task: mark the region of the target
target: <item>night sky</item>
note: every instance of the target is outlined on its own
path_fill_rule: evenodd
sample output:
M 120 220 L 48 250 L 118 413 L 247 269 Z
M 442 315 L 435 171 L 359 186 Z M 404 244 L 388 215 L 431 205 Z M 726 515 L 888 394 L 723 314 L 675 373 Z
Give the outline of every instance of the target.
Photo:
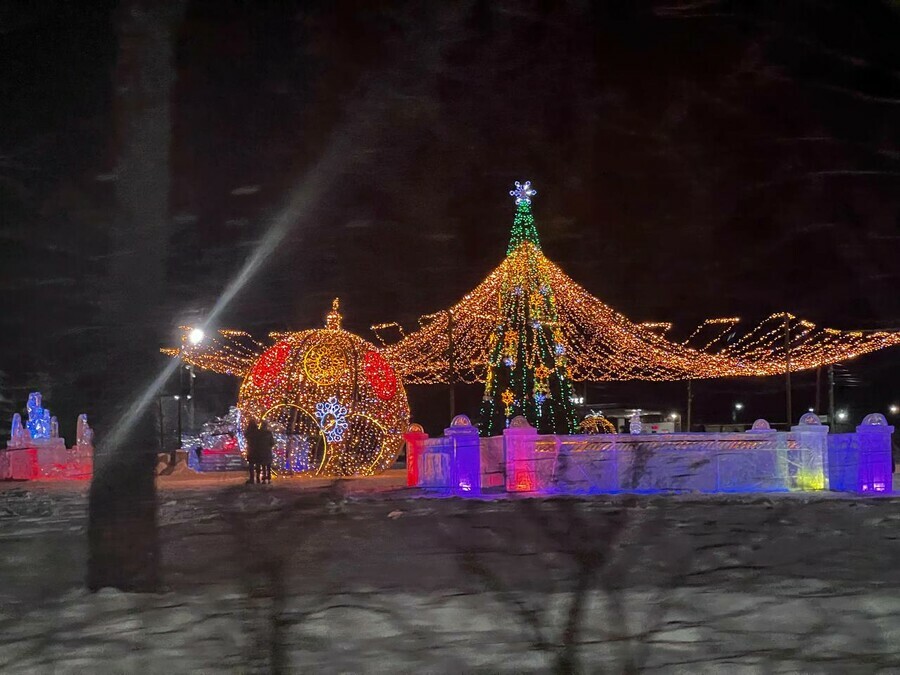
M 530 179 L 539 191 L 533 207 L 546 254 L 595 295 L 635 321 L 673 321 L 675 337 L 685 336 L 705 317 L 740 315 L 748 328 L 770 313 L 785 310 L 823 325 L 845 329 L 900 328 L 900 3 L 883 0 L 826 1 L 492 2 L 170 2 L 172 78 L 169 94 L 166 222 L 128 224 L 153 231 L 161 246 L 129 245 L 110 233 L 121 227 L 123 135 L 135 132 L 121 103 L 123 86 L 137 67 L 122 56 L 147 37 L 127 19 L 162 1 L 69 2 L 8 3 L 0 12 L 2 79 L 0 158 L 0 213 L 5 311 L 1 313 L 2 425 L 32 389 L 40 389 L 70 438 L 77 411 L 109 424 L 112 391 L 131 391 L 166 360 L 154 350 L 177 343 L 179 324 L 201 321 L 296 189 L 315 179 L 318 187 L 282 244 L 216 322 L 219 327 L 240 327 L 255 334 L 318 326 L 335 295 L 341 296 L 346 327 L 371 340 L 370 324 L 396 320 L 413 329 L 417 316 L 449 306 L 502 260 L 515 207 L 507 193 L 513 181 Z M 900 398 L 900 352 L 894 349 L 839 368 L 841 405 L 863 414 Z M 695 420 L 725 421 L 732 400 L 748 400 L 749 416 L 784 416 L 780 380 L 698 384 Z M 127 331 L 108 301 L 121 281 L 113 262 L 124 254 L 161 271 L 162 285 L 133 300 Z M 606 385 L 588 390 L 592 402 L 684 410 L 684 385 Z M 208 414 L 223 412 L 237 382 L 201 374 L 197 405 Z M 413 414 L 439 428 L 446 415 L 446 392 L 413 392 Z M 811 375 L 797 377 L 796 411 L 811 405 Z

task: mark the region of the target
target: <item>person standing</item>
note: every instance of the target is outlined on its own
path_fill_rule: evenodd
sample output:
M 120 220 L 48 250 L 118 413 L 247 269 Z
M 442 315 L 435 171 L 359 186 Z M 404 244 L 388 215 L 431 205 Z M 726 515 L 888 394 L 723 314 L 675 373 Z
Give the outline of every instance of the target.
M 249 477 L 247 484 L 260 483 L 260 437 L 262 432 L 260 428 L 260 421 L 251 418 L 244 434 L 247 450 L 247 459 L 249 466 Z
M 275 443 L 275 438 L 268 423 L 264 419 L 259 430 L 258 441 L 258 460 L 262 469 L 262 482 L 269 484 L 271 483 L 271 471 L 273 460 L 273 451 Z

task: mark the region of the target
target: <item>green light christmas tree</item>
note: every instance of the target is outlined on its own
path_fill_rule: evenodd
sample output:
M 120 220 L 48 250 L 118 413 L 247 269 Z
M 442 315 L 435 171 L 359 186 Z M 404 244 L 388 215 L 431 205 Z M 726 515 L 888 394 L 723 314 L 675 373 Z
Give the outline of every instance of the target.
M 483 436 L 498 435 L 507 427 L 513 417 L 522 415 L 541 433 L 571 434 L 576 430 L 576 416 L 572 400 L 572 383 L 567 370 L 567 345 L 557 317 L 554 294 L 543 265 L 538 234 L 531 208 L 531 198 L 537 194 L 528 180 L 523 185 L 517 181 L 510 195 L 515 198 L 517 209 L 513 224 L 498 302 L 497 324 L 491 336 L 484 397 L 481 409 L 480 431 Z

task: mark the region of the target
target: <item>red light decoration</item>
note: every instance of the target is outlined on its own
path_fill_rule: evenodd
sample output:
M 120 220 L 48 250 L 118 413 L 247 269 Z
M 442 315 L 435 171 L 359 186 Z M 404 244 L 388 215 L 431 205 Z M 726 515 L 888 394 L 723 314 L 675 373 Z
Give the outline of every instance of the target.
M 282 341 L 274 345 L 263 353 L 253 368 L 251 374 L 252 381 L 255 386 L 262 389 L 271 389 L 282 372 L 291 350 L 290 344 L 285 341 Z
M 398 381 L 393 369 L 387 361 L 377 352 L 370 351 L 365 354 L 364 361 L 364 370 L 366 378 L 378 397 L 384 400 L 391 400 L 395 395 L 398 388 Z

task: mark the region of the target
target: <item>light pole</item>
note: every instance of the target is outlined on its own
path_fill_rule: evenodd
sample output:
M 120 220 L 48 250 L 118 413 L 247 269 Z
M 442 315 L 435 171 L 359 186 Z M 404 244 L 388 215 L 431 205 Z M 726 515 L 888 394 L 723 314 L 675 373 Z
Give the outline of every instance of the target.
M 679 420 L 680 416 L 678 412 L 673 411 L 668 414 L 668 419 L 673 422 L 673 426 L 676 426 L 676 431 L 681 432 L 681 426 Z
M 189 402 L 187 407 L 188 425 L 190 432 L 194 432 L 195 415 L 194 400 L 194 381 L 196 377 L 193 364 L 189 364 L 184 367 L 188 374 L 188 385 L 186 394 L 186 398 Z M 205 332 L 200 328 L 193 328 L 188 335 L 188 342 L 195 347 L 201 344 L 205 338 Z M 179 393 L 185 393 L 183 390 Z
M 785 374 L 787 427 L 789 430 L 792 422 L 792 400 L 791 367 L 791 347 L 790 324 L 790 314 L 785 313 L 783 328 L 784 332 L 785 368 Z
M 743 410 L 744 406 L 743 402 L 735 402 L 732 408 L 732 422 L 737 424 L 738 413 Z

